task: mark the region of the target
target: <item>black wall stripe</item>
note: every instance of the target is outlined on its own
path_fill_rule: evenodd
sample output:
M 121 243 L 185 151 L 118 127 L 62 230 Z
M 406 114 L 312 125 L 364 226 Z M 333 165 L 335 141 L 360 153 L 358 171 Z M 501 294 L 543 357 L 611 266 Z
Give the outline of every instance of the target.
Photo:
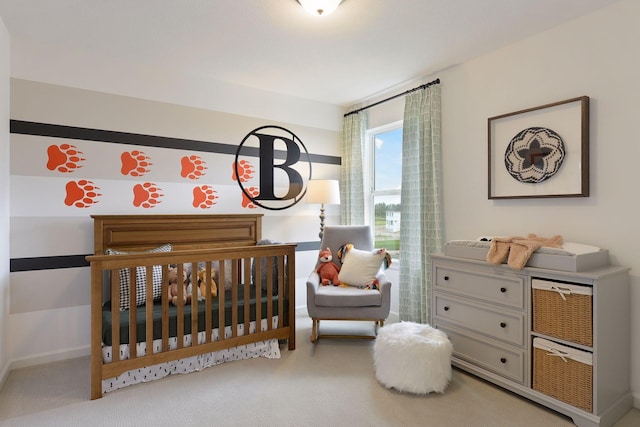
M 313 250 L 319 250 L 320 246 L 320 241 L 315 241 L 313 242 L 299 242 L 297 243 L 296 252 L 310 251 Z
M 50 256 L 44 257 L 16 258 L 10 259 L 10 272 L 38 271 L 41 270 L 86 267 L 90 265 L 84 258 L 92 254 L 86 254 L 84 255 Z M 320 242 L 297 242 L 296 252 L 310 251 L 319 249 Z
M 19 134 L 102 142 L 185 150 L 236 155 L 237 145 L 222 143 L 141 134 L 86 128 L 17 120 L 10 120 L 10 133 Z M 318 163 L 341 165 L 341 157 L 325 155 L 309 154 L 302 153 L 300 159 Z M 258 148 L 243 148 L 243 156 L 259 157 Z M 275 158 L 286 159 L 286 151 L 279 150 L 275 154 Z
M 10 259 L 10 272 L 32 271 L 52 269 L 73 268 L 90 266 L 86 259 L 84 258 L 90 254 L 85 255 L 52 256 L 44 257 L 18 258 Z

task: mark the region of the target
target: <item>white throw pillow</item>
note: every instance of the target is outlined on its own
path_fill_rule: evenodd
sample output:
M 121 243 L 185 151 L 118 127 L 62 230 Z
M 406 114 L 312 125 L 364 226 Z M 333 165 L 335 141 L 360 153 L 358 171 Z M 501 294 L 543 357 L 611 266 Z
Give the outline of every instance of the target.
M 348 285 L 362 288 L 371 287 L 374 282 L 387 253 L 385 249 L 377 249 L 373 251 L 365 251 L 353 248 L 351 248 L 343 255 L 342 266 L 339 273 L 339 279 L 341 283 Z
M 119 270 L 120 288 L 120 310 L 127 310 L 130 306 L 129 290 L 130 282 L 130 270 L 125 268 Z M 136 267 L 136 274 L 137 278 L 136 285 L 136 306 L 146 304 L 146 294 L 145 290 L 146 276 L 146 267 Z M 159 265 L 154 265 L 152 269 L 153 299 L 160 299 L 162 290 L 162 267 Z M 172 252 L 172 244 L 166 244 L 159 247 L 143 252 L 127 252 L 110 249 L 105 249 L 105 254 L 110 255 L 117 255 L 141 253 L 149 253 Z

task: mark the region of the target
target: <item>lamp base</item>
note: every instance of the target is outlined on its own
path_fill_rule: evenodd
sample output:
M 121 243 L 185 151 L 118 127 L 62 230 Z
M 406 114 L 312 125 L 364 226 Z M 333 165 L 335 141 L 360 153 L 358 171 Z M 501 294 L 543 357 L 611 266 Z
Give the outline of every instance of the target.
M 324 204 L 321 204 L 319 219 L 320 217 L 320 228 L 319 237 L 322 242 L 324 229 L 325 211 Z

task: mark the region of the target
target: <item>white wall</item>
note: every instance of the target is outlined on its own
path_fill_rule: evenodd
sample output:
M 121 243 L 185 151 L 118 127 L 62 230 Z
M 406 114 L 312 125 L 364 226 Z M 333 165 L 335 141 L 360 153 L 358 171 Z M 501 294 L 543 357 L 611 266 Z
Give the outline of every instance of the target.
M 9 98 L 9 59 L 10 55 L 9 36 L 3 22 L 0 17 L 0 388 L 8 374 L 9 364 L 8 335 L 9 297 L 9 201 Z
M 300 203 L 283 210 L 268 210 L 247 204 L 237 183 L 232 176 L 235 150 L 249 132 L 264 126 L 279 126 L 289 130 L 302 141 L 310 154 L 333 157 L 332 161 L 317 159 L 310 169 L 314 178 L 337 178 L 339 174 L 339 133 L 331 130 L 134 98 L 13 78 L 11 82 L 11 120 L 90 129 L 93 136 L 61 137 L 47 131 L 12 133 L 10 163 L 11 167 L 10 254 L 12 261 L 93 253 L 92 214 L 168 214 L 263 213 L 263 237 L 279 241 L 298 243 L 309 249 L 317 239 L 319 206 Z M 87 354 L 90 337 L 89 318 L 89 267 L 64 268 L 63 262 L 42 270 L 38 262 L 30 262 L 23 272 L 12 268 L 10 284 L 10 313 L 9 317 L 12 365 L 16 367 Z M 98 189 L 95 203 L 79 207 L 67 202 L 69 184 L 88 180 Z M 297 257 L 297 307 L 305 305 L 304 283 L 315 262 L 316 250 L 309 250 L 312 259 L 302 250 Z M 147 181 L 160 189 L 160 203 L 148 208 L 134 204 L 133 189 Z M 50 150 L 68 150 L 65 143 L 81 153 L 75 167 L 61 171 L 50 166 Z M 144 153 L 151 165 L 135 176 L 123 172 L 121 156 L 133 150 Z M 193 203 L 194 187 L 210 186 L 218 194 L 214 204 L 205 209 Z M 182 175 L 182 160 L 195 155 L 206 167 L 198 177 Z M 100 138 L 100 131 L 131 133 L 132 145 Z M 137 135 L 173 138 L 164 145 L 137 145 L 135 140 L 146 141 Z M 275 188 L 288 189 L 289 183 L 285 173 L 274 174 Z M 245 188 L 260 185 L 258 172 L 247 177 Z M 330 222 L 336 221 L 337 206 L 328 210 Z M 193 140 L 203 144 L 192 149 L 187 148 Z M 258 169 L 257 158 L 246 159 Z
M 637 122 L 640 115 L 640 59 L 636 53 L 640 32 L 640 1 L 624 0 L 604 9 L 521 42 L 483 56 L 442 73 L 443 89 L 443 140 L 446 234 L 447 239 L 464 239 L 484 235 L 517 235 L 530 232 L 546 235 L 560 234 L 568 241 L 587 243 L 609 249 L 611 263 L 631 267 L 631 381 L 636 407 L 640 407 L 640 272 L 638 211 L 640 207 L 636 185 L 640 147 L 637 140 Z M 590 96 L 590 155 L 591 195 L 587 198 L 548 199 L 496 201 L 487 200 L 486 162 L 487 154 L 487 118 L 582 95 Z
M 635 407 L 640 407 L 640 272 L 638 212 L 640 208 L 636 175 L 640 150 L 637 135 L 637 124 L 640 116 L 640 58 L 637 54 L 637 42 L 640 38 L 640 1 L 623 0 L 608 7 L 520 42 L 474 59 L 424 79 L 421 83 L 440 77 L 442 92 L 442 125 L 444 200 L 446 239 L 472 239 L 482 235 L 522 235 L 530 232 L 545 236 L 561 234 L 566 240 L 600 246 L 609 250 L 611 263 L 631 267 L 631 384 Z M 587 198 L 487 200 L 487 118 L 583 95 L 590 96 L 590 172 L 591 195 Z M 371 127 L 402 118 L 403 103 L 394 101 L 369 110 Z

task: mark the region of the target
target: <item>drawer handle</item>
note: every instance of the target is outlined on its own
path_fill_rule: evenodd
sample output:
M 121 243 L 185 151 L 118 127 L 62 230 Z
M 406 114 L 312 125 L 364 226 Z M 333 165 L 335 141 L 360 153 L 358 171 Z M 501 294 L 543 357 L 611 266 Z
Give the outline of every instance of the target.
M 444 276 L 444 280 L 447 281 L 449 280 L 449 276 Z
M 501 322 L 500 325 L 501 328 L 506 328 L 507 324 L 505 322 Z
M 444 306 L 444 311 L 449 311 L 450 307 L 448 306 Z
M 506 358 L 502 357 L 501 359 L 500 357 L 500 361 L 502 364 L 506 364 L 507 360 Z
M 501 287 L 500 290 L 501 293 L 505 293 L 507 292 L 507 288 L 503 287 Z

